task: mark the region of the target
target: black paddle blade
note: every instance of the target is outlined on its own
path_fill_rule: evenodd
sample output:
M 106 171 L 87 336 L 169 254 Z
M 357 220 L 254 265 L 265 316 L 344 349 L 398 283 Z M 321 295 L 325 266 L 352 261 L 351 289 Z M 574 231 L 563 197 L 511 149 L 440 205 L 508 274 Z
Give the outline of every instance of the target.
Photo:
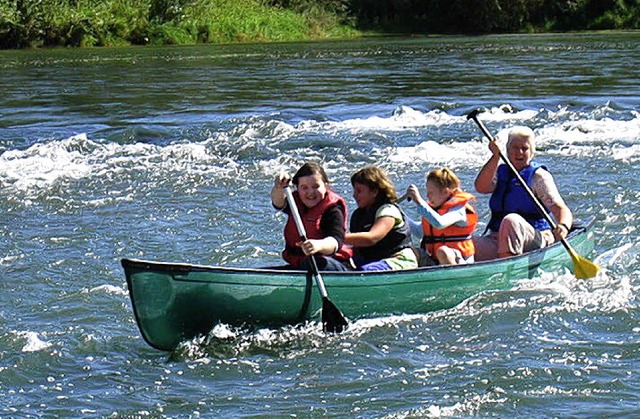
M 322 303 L 322 314 L 323 332 L 338 333 L 342 332 L 348 323 L 345 317 L 340 311 L 329 299 L 325 297 Z

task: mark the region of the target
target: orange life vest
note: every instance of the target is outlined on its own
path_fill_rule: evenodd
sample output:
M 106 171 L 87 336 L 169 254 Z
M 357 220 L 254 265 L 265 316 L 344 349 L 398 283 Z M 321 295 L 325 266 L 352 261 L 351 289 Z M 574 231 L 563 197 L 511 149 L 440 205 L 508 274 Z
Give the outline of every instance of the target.
M 445 245 L 452 248 L 460 250 L 464 258 L 468 257 L 475 254 L 475 248 L 471 238 L 478 221 L 478 217 L 477 213 L 469 201 L 476 198 L 467 192 L 457 191 L 443 204 L 438 208 L 433 207 L 436 212 L 441 215 L 446 213 L 453 208 L 463 205 L 466 210 L 467 222 L 467 226 L 463 227 L 452 225 L 442 229 L 434 228 L 423 216 L 422 221 L 422 226 L 424 235 L 421 244 L 429 253 L 433 257 L 435 257 L 437 249 Z
M 344 221 L 344 229 L 347 230 L 347 214 L 346 201 L 340 196 L 332 191 L 328 190 L 323 200 L 313 207 L 308 209 L 301 201 L 298 192 L 294 190 L 293 195 L 300 213 L 301 219 L 307 234 L 307 239 L 321 239 L 326 238 L 320 227 L 322 217 L 326 210 L 333 206 L 338 206 L 343 215 Z M 286 246 L 282 253 L 283 259 L 292 266 L 297 268 L 307 256 L 302 251 L 296 244 L 300 241 L 300 236 L 294 220 L 289 209 L 288 214 L 288 219 L 284 230 L 285 244 Z M 343 244 L 332 257 L 340 261 L 345 261 L 353 256 L 352 248 Z

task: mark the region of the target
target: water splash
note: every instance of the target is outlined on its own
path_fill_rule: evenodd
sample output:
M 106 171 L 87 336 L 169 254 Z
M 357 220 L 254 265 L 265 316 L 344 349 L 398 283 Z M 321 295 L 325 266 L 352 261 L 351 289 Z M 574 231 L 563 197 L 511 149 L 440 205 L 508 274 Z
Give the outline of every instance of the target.
M 278 329 L 258 329 L 235 327 L 223 324 L 216 325 L 206 336 L 199 336 L 189 341 L 182 342 L 174 351 L 171 356 L 175 359 L 190 359 L 213 358 L 221 359 L 246 358 L 258 354 L 268 354 L 278 357 L 293 357 L 323 346 L 326 342 L 326 338 L 318 323 L 308 322 L 299 325 L 283 327 Z
M 136 178 L 138 184 L 146 178 L 150 187 L 160 187 L 169 184 L 195 188 L 206 186 L 214 182 L 235 182 L 239 179 L 251 179 L 256 169 L 269 178 L 274 169 L 293 169 L 306 159 L 317 159 L 325 162 L 329 171 L 340 173 L 351 170 L 367 161 L 396 169 L 415 170 L 425 166 L 446 165 L 456 168 L 478 168 L 486 158 L 487 152 L 478 153 L 478 149 L 486 150 L 485 141 L 463 115 L 456 115 L 437 109 L 424 112 L 405 106 L 399 106 L 388 116 L 374 116 L 336 121 L 305 120 L 293 125 L 278 119 L 276 115 L 249 118 L 224 129 L 220 127 L 205 137 L 189 139 L 180 138 L 166 144 L 135 142 L 121 144 L 91 139 L 85 134 L 35 144 L 25 149 L 9 149 L 0 154 L 0 184 L 5 191 L 21 196 L 24 202 L 56 197 L 64 202 L 72 198 L 64 192 L 77 184 L 100 192 L 105 182 L 126 184 Z M 549 123 L 536 128 L 541 152 L 571 156 L 596 156 L 633 163 L 640 159 L 640 118 L 637 113 L 590 119 L 591 112 L 560 110 L 515 110 L 507 104 L 482 113 L 483 119 L 493 123 L 516 122 L 536 126 L 540 118 L 548 119 Z M 441 137 L 443 130 L 457 131 L 464 126 L 472 136 L 466 139 Z M 107 196 L 93 196 L 87 199 L 95 206 L 112 203 Z M 509 128 L 501 128 L 496 135 L 503 140 Z M 119 199 L 132 199 L 130 193 L 121 192 Z
M 23 346 L 21 350 L 23 352 L 36 352 L 44 350 L 52 346 L 52 344 L 41 339 L 38 333 L 30 331 L 11 331 L 11 335 L 12 333 L 18 341 L 25 341 Z

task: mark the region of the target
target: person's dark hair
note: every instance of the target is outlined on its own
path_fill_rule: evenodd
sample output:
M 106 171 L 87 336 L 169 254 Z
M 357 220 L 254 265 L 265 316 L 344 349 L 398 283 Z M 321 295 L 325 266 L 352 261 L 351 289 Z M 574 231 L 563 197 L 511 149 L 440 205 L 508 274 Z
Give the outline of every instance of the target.
M 352 187 L 356 183 L 362 184 L 373 190 L 377 190 L 380 192 L 377 197 L 376 200 L 383 203 L 392 203 L 398 200 L 395 188 L 385 172 L 379 168 L 374 166 L 370 166 L 359 170 L 351 176 L 351 181 Z
M 292 183 L 298 187 L 299 178 L 307 176 L 311 176 L 319 174 L 321 177 L 324 183 L 329 184 L 329 181 L 325 171 L 320 164 L 313 162 L 308 162 L 301 166 L 298 170 L 292 179 Z

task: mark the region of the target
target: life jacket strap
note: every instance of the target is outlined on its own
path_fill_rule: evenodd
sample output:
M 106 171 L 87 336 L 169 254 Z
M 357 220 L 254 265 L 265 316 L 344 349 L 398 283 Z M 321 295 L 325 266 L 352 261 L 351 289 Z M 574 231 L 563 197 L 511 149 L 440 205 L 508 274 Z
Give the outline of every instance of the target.
M 448 236 L 442 235 L 440 236 L 423 236 L 421 243 L 422 245 L 427 244 L 439 243 L 448 242 L 456 242 L 468 240 L 472 238 L 472 235 L 458 236 Z

